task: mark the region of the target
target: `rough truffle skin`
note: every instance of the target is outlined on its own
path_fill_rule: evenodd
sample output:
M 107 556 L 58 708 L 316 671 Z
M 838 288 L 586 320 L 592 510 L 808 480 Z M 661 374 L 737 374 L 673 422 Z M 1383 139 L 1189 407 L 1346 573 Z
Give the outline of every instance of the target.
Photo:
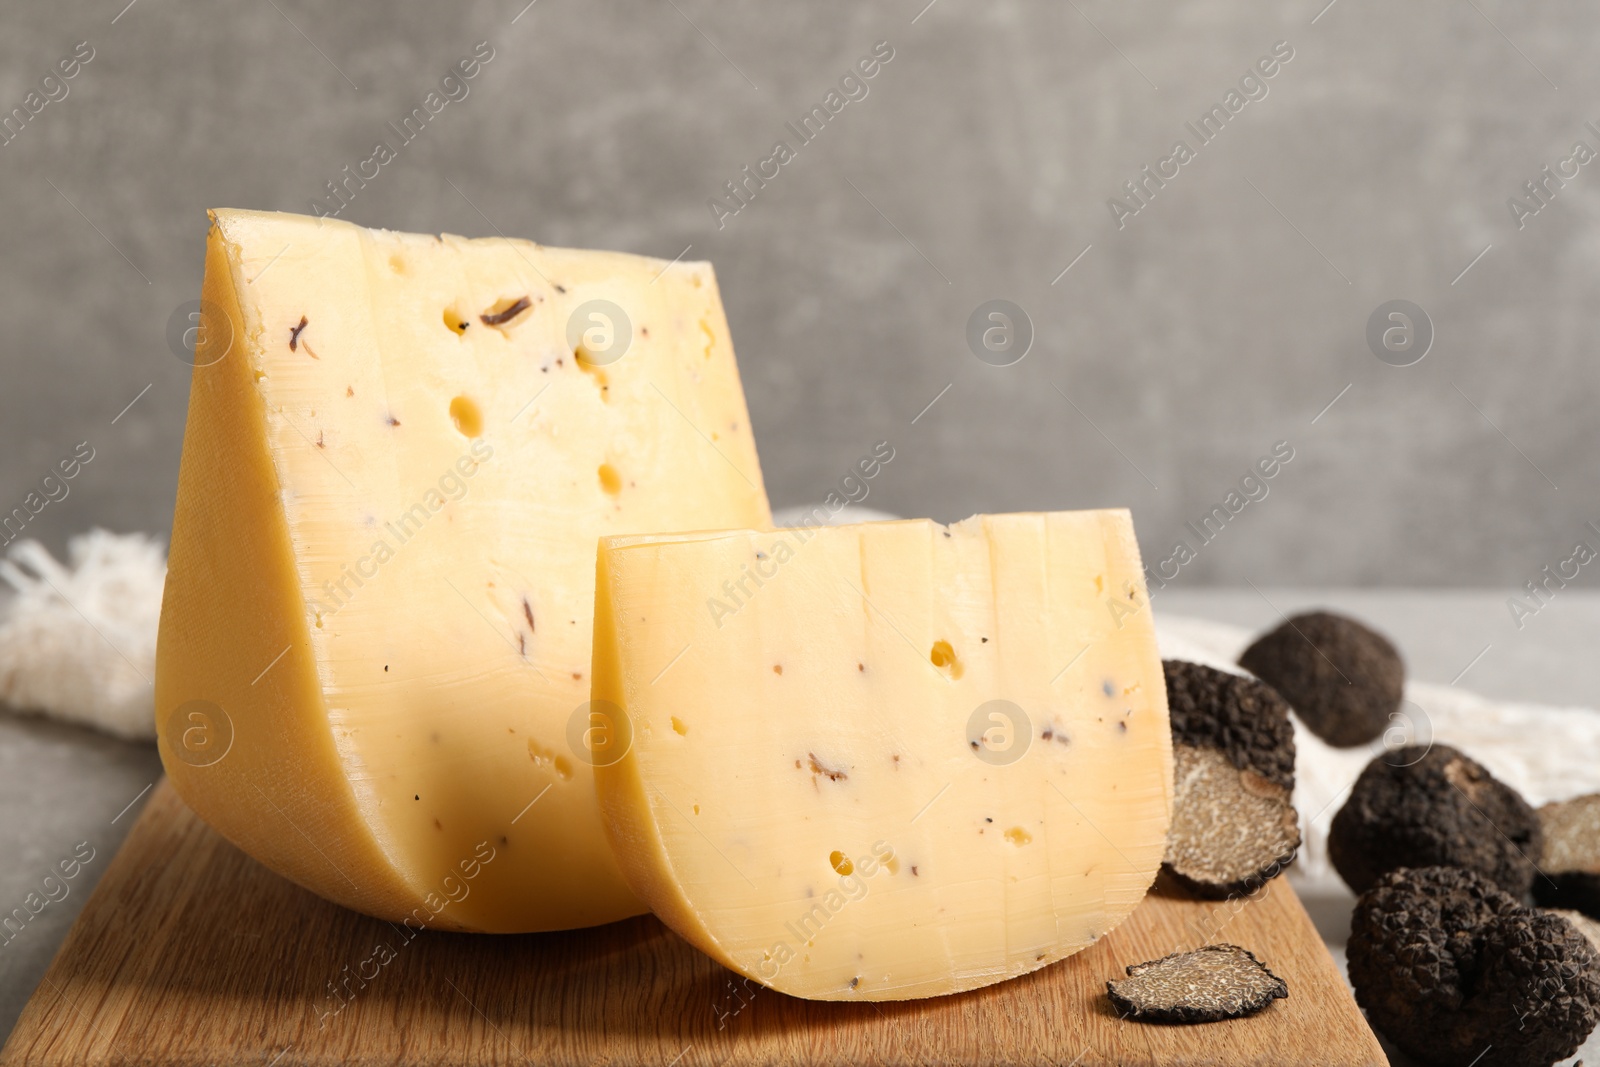
M 1372 887 L 1383 873 L 1407 866 L 1456 866 L 1476 871 L 1520 899 L 1528 892 L 1536 872 L 1531 860 L 1541 854 L 1542 836 L 1537 815 L 1515 790 L 1493 778 L 1480 764 L 1450 746 L 1406 746 L 1373 758 L 1358 778 L 1347 801 L 1333 819 L 1328 838 L 1329 856 L 1342 878 L 1358 894 Z
M 1403 700 L 1404 664 L 1395 646 L 1387 638 L 1351 618 L 1324 611 L 1299 614 L 1256 640 L 1240 657 L 1239 665 L 1259 677 L 1284 697 L 1311 731 L 1331 745 L 1347 747 L 1366 743 L 1381 736 Z
M 1374 1026 L 1406 1053 L 1429 1064 L 1489 1067 L 1544 1067 L 1572 1054 L 1593 1029 L 1600 1006 L 1600 955 L 1565 919 L 1523 906 L 1484 877 L 1461 868 L 1434 867 L 1391 871 L 1357 901 L 1348 948 L 1348 969 L 1357 1000 Z
M 1294 785 L 1295 745 L 1287 705 L 1277 692 L 1257 680 L 1186 661 L 1163 660 L 1173 743 L 1218 748 L 1238 769 L 1252 771 L 1292 793 Z
M 1584 913 L 1574 910 L 1554 908 L 1545 908 L 1546 913 L 1558 916 L 1566 920 L 1595 947 L 1600 954 L 1600 923 Z

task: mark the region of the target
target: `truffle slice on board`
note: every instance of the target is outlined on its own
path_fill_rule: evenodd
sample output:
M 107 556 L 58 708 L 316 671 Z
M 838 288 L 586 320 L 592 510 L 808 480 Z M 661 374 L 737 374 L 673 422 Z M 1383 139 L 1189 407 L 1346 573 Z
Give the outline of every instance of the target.
M 1287 706 L 1277 693 L 1259 681 L 1190 662 L 1169 660 L 1163 662 L 1174 741 L 1175 781 L 1174 819 L 1162 868 L 1181 885 L 1200 896 L 1219 899 L 1251 892 L 1291 864 L 1300 842 L 1297 814 L 1292 805 L 1295 747 Z
M 1390 639 L 1349 617 L 1319 610 L 1298 615 L 1257 639 L 1240 657 L 1239 664 L 1280 692 L 1311 731 L 1331 745 L 1346 747 L 1363 744 L 1380 737 L 1403 699 L 1404 663 Z
M 1405 746 L 1375 757 L 1360 774 L 1346 802 L 1331 822 L 1328 844 L 1329 858 L 1351 889 L 1359 894 L 1372 887 L 1385 872 L 1408 866 L 1457 866 L 1481 873 L 1518 898 L 1527 893 L 1536 873 L 1532 859 L 1540 855 L 1542 835 L 1536 813 L 1515 790 L 1494 778 L 1485 768 L 1458 750 L 1438 744 Z
M 1127 979 L 1107 981 L 1108 997 L 1120 1015 L 1140 1021 L 1183 1024 L 1212 1022 L 1252 1015 L 1289 994 L 1287 985 L 1247 950 L 1233 944 L 1217 944 L 1126 967 Z
M 1600 1003 L 1600 958 L 1585 937 L 1563 918 L 1522 905 L 1482 875 L 1454 866 L 1390 871 L 1357 901 L 1348 948 L 1349 973 L 1357 1001 L 1375 1027 L 1403 1051 L 1427 1063 L 1507 1067 L 1544 1067 L 1575 1052 L 1593 1028 Z
M 1533 892 L 1538 903 L 1547 907 L 1575 909 L 1591 916 L 1600 916 L 1600 794 L 1589 794 L 1567 800 L 1548 803 L 1537 810 L 1537 814 L 1543 836 L 1539 875 L 1534 879 Z

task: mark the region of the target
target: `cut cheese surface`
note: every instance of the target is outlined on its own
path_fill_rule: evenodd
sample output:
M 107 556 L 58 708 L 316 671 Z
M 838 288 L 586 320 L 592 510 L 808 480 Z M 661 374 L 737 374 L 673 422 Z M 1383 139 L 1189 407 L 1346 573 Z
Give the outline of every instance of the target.
M 926 520 L 827 528 L 607 538 L 598 556 L 594 699 L 616 722 L 596 751 L 596 781 L 608 831 L 629 884 L 668 925 L 720 962 L 758 982 L 806 998 L 881 1000 L 939 995 L 991 984 L 1058 961 L 1104 936 L 1142 900 L 1161 862 L 1171 813 L 1173 770 L 1164 681 L 1130 519 L 1124 511 L 979 516 L 947 527 Z
M 601 535 L 771 521 L 717 286 L 708 265 L 542 247 L 527 241 L 408 235 L 289 215 L 219 210 L 208 239 L 203 306 L 158 649 L 156 702 L 163 763 L 183 797 L 206 820 L 264 864 L 332 900 L 387 919 L 461 931 L 534 931 L 608 922 L 643 910 L 620 875 L 602 831 L 589 765 L 568 728 L 589 698 L 595 544 Z

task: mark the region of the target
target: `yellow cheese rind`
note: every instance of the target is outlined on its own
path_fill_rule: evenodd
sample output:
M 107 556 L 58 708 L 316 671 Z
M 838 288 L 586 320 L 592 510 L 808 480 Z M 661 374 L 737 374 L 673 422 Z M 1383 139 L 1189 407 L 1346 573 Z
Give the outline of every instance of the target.
M 1171 816 L 1173 773 L 1164 681 L 1131 523 L 1125 510 L 976 517 L 949 527 L 917 520 L 796 531 L 740 531 L 606 538 L 598 556 L 593 691 L 632 733 L 595 771 L 606 828 L 630 886 L 669 926 L 724 965 L 784 993 L 815 999 L 893 1000 L 947 994 L 999 982 L 1069 956 L 1107 933 L 1139 904 L 1160 866 Z
M 531 242 L 408 235 L 283 214 L 217 211 L 208 241 L 204 297 L 213 316 L 196 361 L 158 650 L 156 706 L 163 762 L 182 796 L 201 816 L 264 864 L 328 898 L 373 915 L 435 928 L 505 932 L 567 928 L 615 920 L 643 909 L 622 878 L 603 835 L 585 751 L 568 741 L 573 716 L 588 701 L 595 543 L 604 534 L 771 522 L 716 282 L 708 265 L 539 247 Z M 623 308 L 632 338 L 620 360 L 582 359 L 568 336 L 569 319 L 597 299 Z M 231 748 L 196 759 L 184 710 L 200 701 L 224 721 Z

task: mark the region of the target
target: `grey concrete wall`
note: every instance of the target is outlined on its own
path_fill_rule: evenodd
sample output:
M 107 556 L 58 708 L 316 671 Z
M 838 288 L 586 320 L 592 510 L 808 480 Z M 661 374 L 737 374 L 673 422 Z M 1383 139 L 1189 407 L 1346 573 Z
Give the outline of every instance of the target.
M 975 511 L 1129 505 L 1151 560 L 1169 559 L 1180 537 L 1195 551 L 1176 583 L 1518 585 L 1584 538 L 1598 545 L 1594 338 L 1600 323 L 1600 166 L 1583 166 L 1518 223 L 1506 201 L 1581 140 L 1600 150 L 1600 74 L 1587 50 L 1600 26 L 1593 4 L 1350 0 L 1188 0 L 1165 4 L 921 1 L 876 5 L 522 2 L 410 5 L 95 0 L 7 6 L 0 16 L 0 111 L 14 108 L 82 40 L 94 56 L 0 153 L 0 508 L 8 509 L 81 440 L 96 456 L 32 525 L 52 545 L 88 525 L 164 531 L 170 521 L 188 378 L 164 339 L 172 309 L 198 295 L 207 206 L 303 210 L 484 40 L 495 58 L 347 207 L 345 218 L 392 228 L 491 235 L 713 260 L 721 280 L 774 504 L 818 499 L 875 440 L 890 439 L 897 457 L 873 484 L 869 506 L 951 520 Z M 1380 362 L 1365 336 L 1374 309 L 1395 298 L 1421 305 L 1435 334 L 1425 359 L 1405 368 Z M 991 298 L 1015 302 L 1032 325 L 1032 349 L 1012 366 L 989 366 L 968 350 L 968 317 Z M 882 40 L 894 55 L 810 144 L 786 130 Z M 1294 454 L 1209 544 L 1187 530 L 1282 440 Z M 1293 53 L 1207 144 L 1188 129 L 1280 42 Z M 795 155 L 737 214 L 718 218 L 706 201 L 783 139 Z M 1141 204 L 1121 190 L 1182 138 L 1195 154 Z

